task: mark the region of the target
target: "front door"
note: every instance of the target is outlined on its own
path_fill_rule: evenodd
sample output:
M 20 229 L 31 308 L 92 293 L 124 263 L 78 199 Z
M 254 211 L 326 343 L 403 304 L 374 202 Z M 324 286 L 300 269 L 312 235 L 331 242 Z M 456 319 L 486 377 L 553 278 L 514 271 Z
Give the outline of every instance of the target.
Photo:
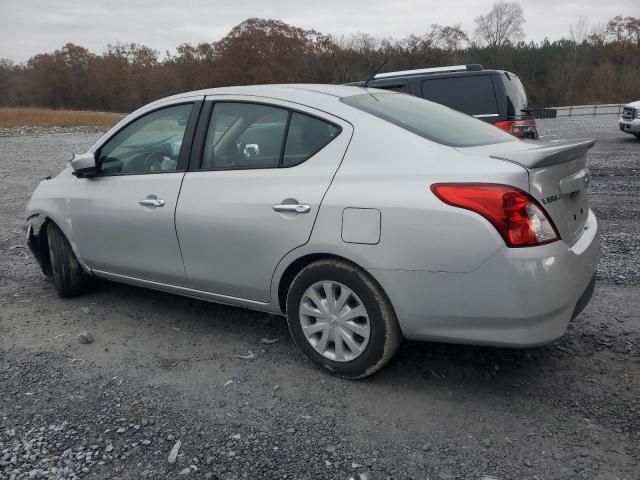
M 186 173 L 176 212 L 176 225 L 190 287 L 217 294 L 268 303 L 272 275 L 279 261 L 290 251 L 308 241 L 321 201 L 345 153 L 352 131 L 348 123 L 313 110 L 294 110 L 287 105 L 274 102 L 268 105 L 245 102 L 240 99 L 215 103 L 197 169 Z
M 148 113 L 130 123 L 104 143 L 97 152 L 99 171 L 97 177 L 77 179 L 70 200 L 70 216 L 72 224 L 72 236 L 84 261 L 94 270 L 164 283 L 185 285 L 185 274 L 175 229 L 174 214 L 188 156 L 189 132 L 197 121 L 194 102 L 171 105 Z

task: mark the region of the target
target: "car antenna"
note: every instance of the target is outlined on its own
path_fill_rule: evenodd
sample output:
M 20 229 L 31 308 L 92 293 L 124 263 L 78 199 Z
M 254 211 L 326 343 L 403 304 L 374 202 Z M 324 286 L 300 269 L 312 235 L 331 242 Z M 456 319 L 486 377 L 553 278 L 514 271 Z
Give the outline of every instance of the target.
M 365 81 L 364 83 L 364 87 L 367 88 L 370 81 L 374 79 L 377 74 L 386 64 L 387 63 L 387 59 L 385 59 L 373 72 Z

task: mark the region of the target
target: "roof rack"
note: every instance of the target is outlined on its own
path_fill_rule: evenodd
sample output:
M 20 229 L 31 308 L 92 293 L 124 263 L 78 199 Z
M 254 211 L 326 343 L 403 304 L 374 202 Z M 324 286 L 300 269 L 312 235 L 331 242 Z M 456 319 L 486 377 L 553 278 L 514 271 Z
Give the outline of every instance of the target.
M 467 65 L 463 65 L 449 66 L 430 68 L 388 72 L 376 74 L 374 78 L 379 79 L 391 77 L 404 76 L 409 75 L 430 74 L 463 71 L 480 71 L 485 68 L 479 64 L 469 64 Z

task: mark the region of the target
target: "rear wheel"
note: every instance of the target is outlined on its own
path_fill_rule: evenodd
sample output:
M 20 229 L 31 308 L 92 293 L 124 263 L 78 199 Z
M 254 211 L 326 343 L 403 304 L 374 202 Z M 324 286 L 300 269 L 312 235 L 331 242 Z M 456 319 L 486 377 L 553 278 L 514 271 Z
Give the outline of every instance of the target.
M 299 272 L 291 284 L 287 298 L 287 313 L 288 325 L 295 342 L 310 360 L 321 367 L 343 377 L 355 379 L 367 377 L 382 368 L 393 356 L 401 343 L 402 335 L 393 309 L 386 295 L 372 277 L 362 270 L 344 261 L 328 259 L 314 262 Z
M 84 275 L 81 267 L 67 239 L 57 225 L 50 223 L 47 227 L 47 237 L 50 257 L 52 276 L 55 287 L 59 296 L 64 297 L 71 297 L 80 295 L 84 290 Z

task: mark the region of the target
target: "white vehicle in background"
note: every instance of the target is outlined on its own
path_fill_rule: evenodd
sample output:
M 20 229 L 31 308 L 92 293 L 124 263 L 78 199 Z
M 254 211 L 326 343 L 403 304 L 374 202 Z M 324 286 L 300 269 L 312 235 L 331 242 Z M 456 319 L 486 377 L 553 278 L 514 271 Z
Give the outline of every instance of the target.
M 640 139 L 640 101 L 635 101 L 624 106 L 622 116 L 619 121 L 619 127 L 622 132 L 633 134 Z

